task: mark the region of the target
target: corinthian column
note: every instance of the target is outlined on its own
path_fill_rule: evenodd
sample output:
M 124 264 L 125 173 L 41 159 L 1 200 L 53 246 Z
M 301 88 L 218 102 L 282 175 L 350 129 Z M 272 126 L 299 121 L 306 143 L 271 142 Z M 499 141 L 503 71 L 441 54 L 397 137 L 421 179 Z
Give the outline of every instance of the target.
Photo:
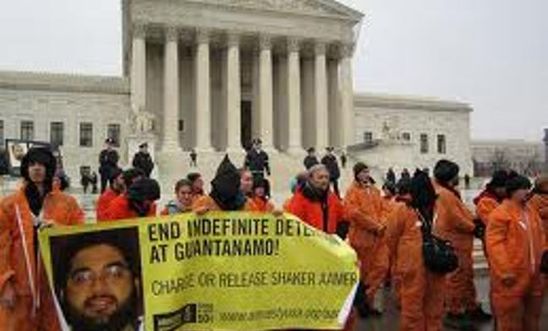
M 228 151 L 242 151 L 242 145 L 240 141 L 241 131 L 241 93 L 240 64 L 239 35 L 230 34 L 227 40 L 226 63 L 226 81 L 224 82 L 226 91 L 226 99 L 227 129 L 227 147 Z
M 131 87 L 131 91 L 132 111 L 140 111 L 145 109 L 146 105 L 146 50 L 145 27 L 142 25 L 133 25 L 133 31 L 131 67 L 131 75 L 130 79 Z
M 273 87 L 272 64 L 271 41 L 269 36 L 261 36 L 259 43 L 260 48 L 259 57 L 259 101 L 258 101 L 260 121 L 260 138 L 265 149 L 273 149 Z
M 316 126 L 316 137 L 315 142 L 317 151 L 320 151 L 328 146 L 329 129 L 328 122 L 328 106 L 327 83 L 326 60 L 326 45 L 320 42 L 315 45 L 315 75 L 314 85 L 315 89 L 314 94 L 314 98 Z
M 164 68 L 164 119 L 163 142 L 162 149 L 165 151 L 174 151 L 179 150 L 178 128 L 179 116 L 179 87 L 178 42 L 178 34 L 175 28 L 169 28 L 166 32 Z
M 302 152 L 301 114 L 301 88 L 300 65 L 299 42 L 297 39 L 288 39 L 288 49 L 287 82 L 287 90 L 288 94 L 287 101 L 289 124 L 288 130 L 289 134 L 288 140 L 289 144 L 288 152 L 293 153 L 297 153 Z
M 350 145 L 354 144 L 355 140 L 356 140 L 354 128 L 354 93 L 353 89 L 352 66 L 353 45 L 343 45 L 341 48 L 341 58 L 339 64 L 340 86 L 340 101 L 341 105 L 342 127 L 336 130 L 340 129 L 344 133 L 342 137 L 342 143 L 345 148 Z
M 200 151 L 212 151 L 211 138 L 211 113 L 210 90 L 210 60 L 209 37 L 209 32 L 206 30 L 198 30 L 196 38 L 195 71 L 196 107 L 196 149 Z

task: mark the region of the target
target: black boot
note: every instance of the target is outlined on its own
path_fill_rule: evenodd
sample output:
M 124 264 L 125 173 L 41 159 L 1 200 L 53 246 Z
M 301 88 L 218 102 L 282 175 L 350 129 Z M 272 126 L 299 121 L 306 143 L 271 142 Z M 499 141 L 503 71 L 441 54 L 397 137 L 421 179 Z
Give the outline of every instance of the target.
M 370 316 L 371 316 L 371 310 L 369 306 L 367 301 L 366 292 L 367 286 L 365 285 L 360 281 L 356 293 L 353 304 L 360 318 L 366 318 Z
M 488 322 L 492 320 L 492 315 L 484 311 L 481 305 L 479 305 L 473 310 L 467 311 L 467 314 L 469 318 L 473 321 L 478 322 Z
M 456 330 L 469 331 L 473 331 L 477 330 L 477 329 L 469 318 L 466 314 L 454 314 L 448 313 L 445 317 L 442 324 L 446 327 Z

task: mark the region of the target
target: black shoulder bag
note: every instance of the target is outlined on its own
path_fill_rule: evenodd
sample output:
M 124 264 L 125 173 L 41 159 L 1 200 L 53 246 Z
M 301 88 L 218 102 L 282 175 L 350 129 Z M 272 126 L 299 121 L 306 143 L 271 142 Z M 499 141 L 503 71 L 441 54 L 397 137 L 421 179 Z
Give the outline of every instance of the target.
M 425 265 L 428 270 L 434 273 L 443 275 L 455 271 L 458 267 L 458 258 L 451 243 L 432 234 L 432 224 L 426 220 L 417 209 L 417 213 L 422 223 L 421 230 L 422 228 L 423 246 L 423 256 Z

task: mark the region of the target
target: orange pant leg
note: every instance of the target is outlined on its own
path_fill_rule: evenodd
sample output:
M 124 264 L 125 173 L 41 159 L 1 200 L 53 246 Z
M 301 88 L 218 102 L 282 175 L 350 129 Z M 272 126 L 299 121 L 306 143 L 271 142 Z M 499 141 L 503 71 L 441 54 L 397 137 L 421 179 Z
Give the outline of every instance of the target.
M 493 305 L 495 308 L 495 315 L 498 331 L 539 331 L 540 316 L 541 314 L 543 297 L 539 296 L 533 296 L 529 295 L 522 297 L 505 296 L 498 294 L 493 294 Z
M 0 306 L 0 330 L 5 331 L 36 331 L 38 326 L 35 319 L 31 318 L 32 310 L 32 297 L 22 297 L 18 296 L 16 304 L 13 309 L 6 309 Z
M 446 277 L 443 275 L 438 275 L 427 272 L 426 275 L 427 285 L 424 300 L 424 312 L 426 323 L 425 331 L 442 331 L 442 319 L 444 315 L 444 305 L 446 290 Z
M 417 270 L 410 270 L 400 273 L 399 283 L 401 296 L 401 312 L 400 331 L 410 331 L 425 330 L 424 300 L 426 288 L 427 286 L 426 273 L 423 267 Z
M 446 310 L 447 312 L 455 314 L 461 314 L 473 309 L 477 306 L 475 285 L 474 282 L 473 265 L 472 252 L 468 251 L 457 251 L 459 262 L 459 266 L 457 270 L 447 276 Z
M 364 271 L 366 274 L 365 284 L 368 285 L 367 294 L 368 299 L 371 301 L 374 299 L 376 293 L 382 286 L 385 280 L 388 273 L 389 267 L 389 251 L 387 246 L 384 241 L 379 241 L 369 257 L 370 261 L 368 265 L 368 269 Z

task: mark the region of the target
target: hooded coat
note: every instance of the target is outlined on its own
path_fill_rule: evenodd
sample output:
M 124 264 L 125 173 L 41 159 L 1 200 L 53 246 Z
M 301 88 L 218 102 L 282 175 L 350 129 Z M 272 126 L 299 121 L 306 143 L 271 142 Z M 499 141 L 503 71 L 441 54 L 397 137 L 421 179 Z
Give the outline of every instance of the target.
M 4 290 L 6 285 L 9 281 L 14 287 L 17 297 L 15 307 L 9 311 L 0 305 L 0 329 L 4 331 L 16 331 L 59 330 L 59 325 L 47 279 L 43 265 L 38 254 L 37 241 L 37 232 L 40 224 L 67 225 L 73 225 L 84 224 L 84 213 L 74 198 L 50 186 L 49 192 L 41 199 L 29 178 L 28 168 L 31 163 L 36 162 L 46 165 L 46 186 L 51 184 L 55 167 L 55 162 L 50 152 L 45 150 L 31 149 L 23 160 L 21 170 L 26 183 L 18 190 L 0 201 L 0 292 Z

